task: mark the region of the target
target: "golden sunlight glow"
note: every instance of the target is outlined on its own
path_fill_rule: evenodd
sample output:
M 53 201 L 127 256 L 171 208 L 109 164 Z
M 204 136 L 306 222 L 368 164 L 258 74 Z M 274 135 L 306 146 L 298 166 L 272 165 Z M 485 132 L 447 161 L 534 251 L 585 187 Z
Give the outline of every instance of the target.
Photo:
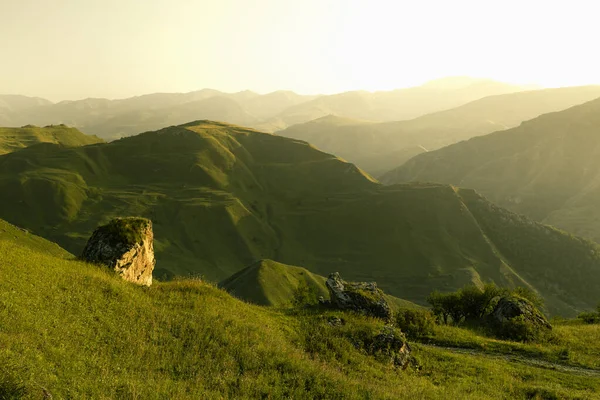
M 530 83 L 552 86 L 600 83 L 600 57 L 597 50 L 600 27 L 597 23 L 598 7 L 596 1 L 510 0 L 499 1 L 431 0 L 408 1 L 346 0 L 104 0 L 58 0 L 50 2 L 36 0 L 0 1 L 0 45 L 2 56 L 0 67 L 0 92 L 43 96 L 55 100 L 86 97 L 122 97 L 158 91 L 189 91 L 207 87 L 227 91 L 252 90 L 260 92 L 288 89 L 303 93 L 328 93 L 359 89 L 382 90 L 418 85 L 428 80 L 446 76 L 463 75 L 491 78 L 512 83 Z

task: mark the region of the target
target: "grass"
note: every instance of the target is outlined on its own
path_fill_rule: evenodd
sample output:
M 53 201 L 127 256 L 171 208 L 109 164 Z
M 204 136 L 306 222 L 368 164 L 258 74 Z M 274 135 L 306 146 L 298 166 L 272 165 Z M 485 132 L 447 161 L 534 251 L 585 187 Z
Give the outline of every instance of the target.
M 473 350 L 484 353 L 526 357 L 578 368 L 586 368 L 596 370 L 600 373 L 600 346 L 597 340 L 600 336 L 600 325 L 588 325 L 575 320 L 553 320 L 553 334 L 551 340 L 541 343 L 526 343 L 497 339 L 488 334 L 484 329 L 476 327 L 460 327 L 445 325 L 436 325 L 433 334 L 425 338 L 419 339 L 421 343 L 444 347 L 453 347 Z
M 47 390 L 54 398 L 143 399 L 231 398 L 352 398 L 436 399 L 459 398 L 474 399 L 531 398 L 530 393 L 545 393 L 561 398 L 593 398 L 600 387 L 598 380 L 505 362 L 490 362 L 483 358 L 455 354 L 438 349 L 416 347 L 415 352 L 422 368 L 402 371 L 356 347 L 351 339 L 377 332 L 383 327 L 383 322 L 343 312 L 303 310 L 283 311 L 247 304 L 208 283 L 191 279 L 156 284 L 149 288 L 129 284 L 107 270 L 71 259 L 44 253 L 49 243 L 2 237 L 0 244 L 0 364 L 11 366 L 11 372 L 0 376 L 0 390 L 24 391 L 24 398 L 39 399 Z M 339 329 L 326 323 L 331 315 L 341 317 L 346 323 Z
M 446 185 L 424 184 L 382 186 L 356 167 L 303 142 L 217 122 L 200 121 L 103 144 L 64 149 L 54 145 L 32 147 L 0 156 L 0 217 L 54 241 L 72 253 L 79 255 L 94 230 L 116 217 L 136 215 L 153 221 L 157 266 L 154 274 L 158 279 L 199 274 L 212 281 L 221 281 L 264 258 L 304 268 L 323 277 L 337 271 L 348 281 L 375 281 L 387 294 L 423 305 L 431 290 L 452 291 L 471 283 L 493 282 L 506 287 L 529 286 L 543 294 L 551 315 L 573 316 L 596 305 L 600 291 L 600 250 L 594 245 L 544 226 L 534 225 L 527 219 L 514 217 L 477 196 Z

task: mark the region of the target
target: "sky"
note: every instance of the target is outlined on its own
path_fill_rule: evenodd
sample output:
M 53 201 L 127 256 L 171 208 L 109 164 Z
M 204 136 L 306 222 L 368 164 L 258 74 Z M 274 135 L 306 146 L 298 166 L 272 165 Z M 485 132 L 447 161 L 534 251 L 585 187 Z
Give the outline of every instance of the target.
M 429 80 L 449 76 L 469 76 L 550 87 L 600 83 L 600 54 L 598 50 L 600 2 L 594 0 L 546 1 L 528 0 L 451 0 L 32 0 L 0 0 L 0 93 L 45 97 L 53 101 L 94 97 L 120 98 L 155 92 L 184 92 L 207 88 L 231 92 L 250 90 L 263 93 L 279 90 L 291 90 L 304 94 L 324 94 L 355 90 L 388 90 L 419 85 Z

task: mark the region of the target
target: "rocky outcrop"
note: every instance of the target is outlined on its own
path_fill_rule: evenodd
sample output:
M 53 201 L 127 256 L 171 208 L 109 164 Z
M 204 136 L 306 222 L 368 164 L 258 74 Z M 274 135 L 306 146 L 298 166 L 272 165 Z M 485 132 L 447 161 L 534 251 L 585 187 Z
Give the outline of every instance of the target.
M 377 286 L 375 282 L 347 282 L 341 279 L 340 275 L 336 272 L 329 275 L 326 285 L 330 294 L 331 301 L 331 305 L 337 308 L 345 310 L 351 310 L 366 315 L 387 320 L 391 320 L 392 312 L 389 305 L 385 299 L 384 294 Z
M 152 285 L 152 274 L 155 264 L 152 224 L 150 220 L 142 218 L 117 218 L 107 224 L 96 229 L 84 248 L 81 258 L 86 261 L 106 265 L 120 274 L 123 279 L 138 284 L 148 286 Z

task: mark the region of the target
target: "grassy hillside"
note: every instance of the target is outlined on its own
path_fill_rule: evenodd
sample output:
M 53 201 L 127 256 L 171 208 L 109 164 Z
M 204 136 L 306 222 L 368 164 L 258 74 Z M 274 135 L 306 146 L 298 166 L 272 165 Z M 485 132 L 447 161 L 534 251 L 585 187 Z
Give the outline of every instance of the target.
M 384 187 L 353 165 L 310 147 L 307 143 L 221 123 L 203 121 L 146 133 L 106 144 L 69 148 L 46 144 L 0 156 L 0 217 L 55 241 L 74 254 L 79 254 L 94 229 L 114 217 L 135 215 L 152 219 L 156 235 L 157 279 L 193 274 L 218 282 L 263 258 L 300 266 L 323 277 L 336 270 L 347 280 L 375 281 L 392 296 L 423 304 L 430 290 L 455 290 L 467 283 L 495 282 L 502 286 L 531 285 L 545 296 L 551 313 L 569 315 L 594 306 L 597 300 L 594 290 L 600 290 L 600 260 L 595 246 L 540 225 L 535 232 L 535 249 L 527 239 L 515 244 L 509 236 L 492 236 L 487 227 L 507 219 L 503 210 L 492 210 L 483 221 L 460 191 L 449 186 L 415 184 Z M 510 219 L 516 235 L 527 231 L 533 222 L 525 219 Z M 565 260 L 558 250 L 577 261 Z M 531 258 L 530 254 L 545 255 Z
M 560 112 L 548 114 L 524 123 L 517 128 L 480 137 L 416 157 L 397 170 L 391 172 L 382 178 L 385 183 L 392 183 L 416 180 L 449 183 L 476 189 L 495 203 L 543 222 L 548 223 L 579 235 L 600 241 L 600 208 L 597 201 L 600 196 L 600 99 Z
M 58 258 L 65 259 L 74 258 L 71 254 L 54 243 L 32 234 L 28 231 L 22 228 L 17 227 L 3 220 L 0 220 L 0 242 L 6 242 L 43 253 Z
M 402 164 L 418 154 L 436 149 L 477 136 L 514 127 L 525 121 L 549 112 L 559 111 L 600 97 L 600 86 L 577 87 L 529 91 L 486 97 L 455 108 L 430 114 L 411 120 L 375 124 L 355 123 L 339 123 L 335 117 L 327 117 L 294 126 L 276 133 L 284 136 L 307 141 L 325 151 L 330 152 L 350 161 L 377 177 Z
M 187 399 L 207 398 L 406 399 L 422 398 L 433 399 L 462 398 L 467 399 L 598 398 L 599 380 L 577 371 L 550 370 L 505 358 L 457 353 L 446 349 L 414 344 L 414 353 L 422 368 L 401 371 L 355 347 L 356 340 L 380 331 L 382 322 L 337 312 L 278 311 L 244 303 L 200 280 L 184 280 L 156 284 L 149 288 L 133 285 L 98 267 L 46 253 L 50 244 L 38 238 L 28 243 L 0 236 L 0 381 L 0 391 L 18 393 L 28 399 L 54 398 Z M 574 327 L 564 331 L 562 346 L 572 348 L 568 363 L 590 366 L 597 340 L 581 348 L 579 336 L 584 333 L 590 340 L 595 332 Z M 493 342 L 446 326 L 439 339 L 472 344 Z M 329 315 L 343 317 L 347 324 L 333 328 L 327 322 Z M 551 357 L 556 349 L 537 347 L 542 357 Z M 494 347 L 519 348 L 518 344 L 494 342 Z
M 40 143 L 51 143 L 71 147 L 81 146 L 104 142 L 96 136 L 86 135 L 76 129 L 61 125 L 57 126 L 48 126 L 43 128 L 34 126 L 26 126 L 19 128 L 0 128 L 0 155 L 4 154 Z

